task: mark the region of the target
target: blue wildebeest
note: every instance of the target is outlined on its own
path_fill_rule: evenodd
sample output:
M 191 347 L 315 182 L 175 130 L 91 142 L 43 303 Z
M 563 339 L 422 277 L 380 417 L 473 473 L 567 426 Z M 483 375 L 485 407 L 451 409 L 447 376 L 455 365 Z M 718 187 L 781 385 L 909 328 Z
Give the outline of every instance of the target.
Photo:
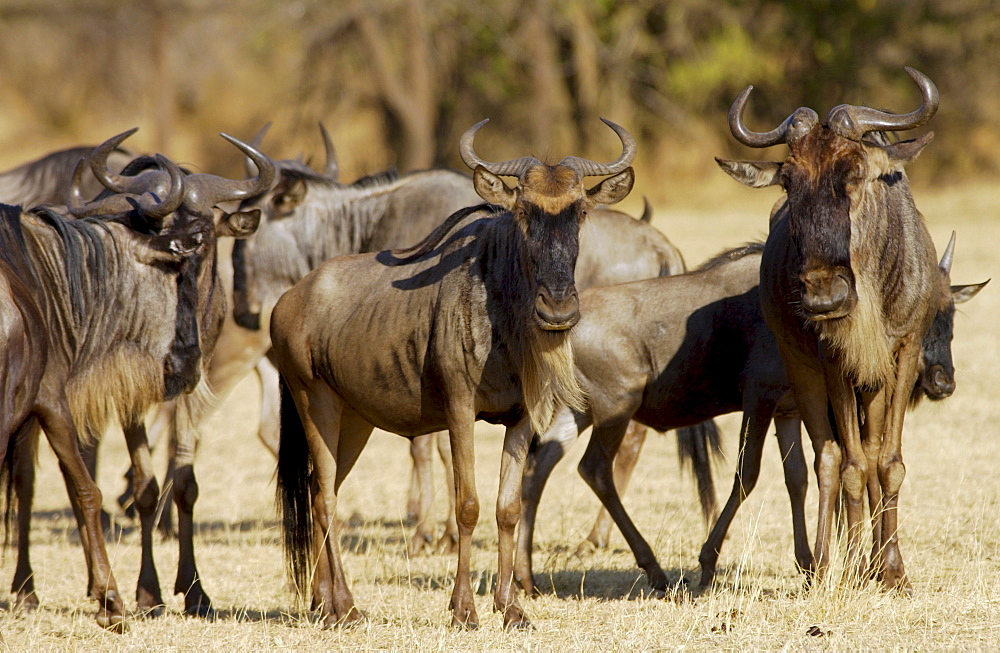
M 259 433 L 261 440 L 277 455 L 278 409 L 276 373 L 266 357 L 270 344 L 268 316 L 278 298 L 324 260 L 339 255 L 391 249 L 416 243 L 456 210 L 481 203 L 468 175 L 448 170 L 429 170 L 400 175 L 390 172 L 376 174 L 350 184 L 339 183 L 333 145 L 322 129 L 327 161 L 321 174 L 297 160 L 278 160 L 276 178 L 268 192 L 243 204 L 241 210 L 261 209 L 261 226 L 252 238 L 235 243 L 232 274 L 233 319 L 227 318 L 206 375 L 216 397 L 224 397 L 245 375 L 255 370 L 260 379 L 263 397 Z M 658 230 L 623 213 L 596 207 L 581 228 L 576 278 L 579 287 L 681 272 L 684 264 L 680 253 Z M 193 396 L 184 398 L 193 425 L 176 430 L 177 449 L 186 455 L 177 465 L 192 466 L 196 424 L 214 407 Z M 431 542 L 434 528 L 430 507 L 431 491 L 426 489 L 421 494 L 417 528 L 410 541 L 410 551 L 415 554 Z M 430 450 L 434 449 L 431 435 L 414 438 L 411 449 L 422 464 L 414 465 L 426 488 L 430 488 Z M 441 541 L 443 549 L 457 541 L 457 526 L 450 510 L 448 527 Z M 448 440 L 442 436 L 437 442 L 443 450 Z M 450 463 L 450 452 L 441 457 Z M 252 141 L 259 144 L 262 133 Z
M 46 239 L 36 234 L 27 251 L 39 282 L 35 302 L 42 307 L 49 343 L 35 416 L 51 442 L 78 454 L 77 441 L 99 436 L 109 418 L 117 417 L 123 426 L 133 466 L 142 530 L 142 563 L 136 592 L 140 611 L 161 610 L 162 602 L 151 547 L 153 520 L 159 491 L 152 471 L 142 418 L 151 405 L 193 390 L 200 380 L 203 358 L 211 356 L 225 309 L 224 297 L 216 286 L 215 259 L 216 235 L 244 237 L 256 229 L 257 214 L 222 212 L 216 205 L 246 198 L 270 185 L 274 169 L 261 153 L 227 136 L 242 152 L 257 159 L 261 172 L 258 178 L 235 182 L 210 175 L 186 175 L 160 155 L 155 168 L 134 176 L 111 174 L 106 168 L 106 155 L 135 130 L 113 138 L 95 150 L 91 161 L 101 180 L 114 193 L 85 204 L 80 187 L 82 163 L 77 168 L 67 210 L 78 219 L 68 220 L 52 209 L 37 210 L 57 234 Z M 38 605 L 28 553 L 34 456 L 6 460 L 7 473 L 14 473 L 18 497 L 18 561 L 13 587 L 20 605 Z M 153 238 L 176 249 L 174 233 L 195 240 L 191 249 L 167 254 L 180 259 L 172 268 L 159 259 L 129 263 L 131 239 Z M 121 622 L 121 602 L 112 578 L 107 586 L 102 569 L 91 566 L 91 592 L 105 591 L 99 622 L 116 628 Z M 182 551 L 180 576 L 188 612 L 197 611 L 201 585 L 192 558 L 187 569 Z M 85 502 L 83 512 L 74 500 L 85 549 L 93 549 L 95 540 L 103 547 L 100 530 L 93 530 Z M 74 432 L 50 431 L 47 425 L 66 426 L 46 413 L 60 400 L 66 401 Z M 67 475 L 67 484 L 78 488 L 82 480 Z M 60 456 L 66 475 L 77 471 Z M 101 495 L 86 494 L 99 510 Z M 24 437 L 37 438 L 32 422 Z M 63 257 L 53 254 L 61 246 L 66 251 Z M 164 197 L 158 204 L 149 198 Z
M 901 450 L 902 421 L 918 371 L 922 338 L 935 317 L 938 279 L 934 246 L 913 200 L 903 165 L 915 159 L 932 138 L 932 132 L 915 140 L 890 143 L 885 132 L 917 128 L 932 118 L 939 104 L 938 90 L 925 75 L 906 69 L 921 91 L 921 106 L 909 114 L 896 115 L 861 106 L 841 105 L 831 110 L 822 124 L 814 110 L 800 107 L 775 129 L 761 134 L 746 128 L 742 116 L 752 85 L 743 90 L 730 109 L 729 122 L 733 135 L 744 145 L 760 148 L 785 143 L 791 152 L 783 162 L 719 162 L 735 179 L 754 187 L 782 185 L 788 199 L 774 217 L 761 265 L 761 300 L 765 318 L 776 336 L 800 413 L 813 442 L 819 486 L 819 516 L 815 551 L 817 576 L 822 577 L 828 565 L 834 500 L 841 485 L 847 498 L 849 573 L 862 570 L 863 495 L 866 489 L 876 529 L 871 569 L 889 589 L 909 587 L 898 543 L 898 496 L 905 472 Z
M 735 410 L 743 410 L 737 472 L 732 495 L 701 552 L 703 588 L 712 580 L 721 545 L 735 512 L 757 482 L 763 443 L 773 414 L 792 509 L 796 564 L 804 570 L 812 569 L 812 556 L 806 537 L 804 507 L 807 479 L 797 414 L 775 338 L 764 322 L 759 303 L 759 268 L 763 244 L 754 243 L 719 255 L 687 275 L 581 292 L 581 320 L 571 334 L 578 379 L 587 397 L 585 411 L 560 410 L 532 453 L 524 481 L 522 522 L 518 540 L 517 579 L 526 593 L 535 591 L 530 558 L 537 503 L 552 468 L 562 458 L 565 446 L 592 424 L 591 443 L 580 465 L 581 474 L 624 524 L 623 532 L 655 590 L 665 590 L 667 581 L 647 545 L 624 515 L 619 496 L 632 469 L 622 470 L 619 459 L 614 463 L 614 494 L 609 490 L 611 461 L 617 455 L 618 440 L 624 436 L 624 425 L 630 418 L 660 430 L 691 424 Z M 944 398 L 954 390 L 950 344 L 955 303 L 969 300 L 984 284 L 949 287 L 951 246 L 940 263 L 941 295 L 936 322 L 940 328 L 924 340 L 925 371 L 912 389 L 914 397 Z
M 453 457 L 459 531 L 458 566 L 450 605 L 455 626 L 475 627 L 478 623 L 469 576 L 471 536 L 480 512 L 474 477 L 473 424 L 479 418 L 507 425 L 497 506 L 499 537 L 499 574 L 493 602 L 508 628 L 528 625 L 513 584 L 513 537 L 520 513 L 520 479 L 533 428 L 544 431 L 557 404 L 578 405 L 582 399 L 573 373 L 568 334 L 580 317 L 574 275 L 580 226 L 591 206 L 618 202 L 632 189 L 635 141 L 623 128 L 608 122 L 623 142 L 623 155 L 608 165 L 570 156 L 550 167 L 529 156 L 498 163 L 485 162 L 474 153 L 473 139 L 485 120 L 463 134 L 460 150 L 464 161 L 474 170 L 473 183 L 479 195 L 493 206 L 462 209 L 412 250 L 340 257 L 327 261 L 281 297 L 270 318 L 275 360 L 282 377 L 282 422 L 277 483 L 291 573 L 302 590 L 314 584 L 313 601 L 329 625 L 361 619 L 343 574 L 335 516 L 338 487 L 356 461 L 374 427 L 410 437 L 448 428 Z M 608 177 L 588 191 L 582 182 L 588 176 Z M 499 177 L 518 177 L 516 188 L 509 188 Z

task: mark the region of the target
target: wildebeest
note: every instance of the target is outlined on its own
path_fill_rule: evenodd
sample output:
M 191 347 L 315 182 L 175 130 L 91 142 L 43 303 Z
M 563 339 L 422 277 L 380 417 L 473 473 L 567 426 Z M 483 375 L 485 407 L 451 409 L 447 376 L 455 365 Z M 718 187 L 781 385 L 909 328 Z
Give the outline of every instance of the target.
M 759 305 L 759 267 L 763 244 L 754 243 L 718 255 L 690 274 L 588 291 L 581 294 L 581 320 L 571 335 L 578 378 L 588 399 L 585 411 L 560 410 L 532 454 L 524 480 L 522 525 L 519 533 L 516 578 L 527 593 L 535 591 L 530 558 L 537 503 L 552 468 L 562 457 L 566 446 L 591 424 L 595 428 L 579 470 L 610 511 L 617 506 L 618 519 L 632 527 L 620 506 L 621 476 L 627 479 L 630 469 L 622 470 L 620 460 L 615 460 L 614 496 L 607 489 L 611 465 L 629 418 L 661 430 L 687 425 L 736 410 L 743 410 L 737 473 L 733 493 L 701 552 L 703 587 L 711 581 L 723 538 L 737 508 L 756 483 L 763 443 L 773 414 L 792 510 L 796 560 L 801 569 L 812 569 L 812 555 L 806 538 L 804 510 L 807 477 L 795 407 L 775 338 L 765 323 Z M 950 347 L 955 302 L 968 301 L 983 285 L 948 287 L 952 248 L 941 259 L 941 298 L 938 315 L 939 331 L 925 340 L 926 371 L 912 393 L 942 399 L 954 389 Z M 645 542 L 634 529 L 625 536 L 655 590 L 664 590 L 666 579 Z
M 456 210 L 481 203 L 468 175 L 450 170 L 430 170 L 401 175 L 387 171 L 347 184 L 339 182 L 330 139 L 322 129 L 327 158 L 323 172 L 315 172 L 298 160 L 276 160 L 276 177 L 270 189 L 259 197 L 243 203 L 241 210 L 261 210 L 261 226 L 251 238 L 235 243 L 232 274 L 233 318 L 227 318 L 206 375 L 217 399 L 225 396 L 247 374 L 255 370 L 261 380 L 262 402 L 259 438 L 277 455 L 277 375 L 265 356 L 270 348 L 268 316 L 278 298 L 308 272 L 332 256 L 400 248 L 419 241 Z M 576 278 L 578 287 L 680 272 L 684 264 L 680 253 L 660 231 L 619 211 L 595 207 L 581 229 Z M 177 464 L 192 469 L 196 424 L 215 407 L 192 396 L 182 399 L 191 418 L 188 425 L 177 432 L 177 447 L 188 459 Z M 432 539 L 433 530 L 429 491 L 424 493 L 423 508 L 409 548 L 415 554 Z M 441 541 L 451 543 L 458 527 L 447 531 Z M 414 439 L 415 449 L 428 442 L 432 435 Z M 171 419 L 159 419 L 159 425 L 169 424 Z M 164 407 L 161 416 L 172 408 Z
M 885 133 L 916 128 L 930 120 L 937 110 L 940 96 L 931 80 L 912 68 L 906 69 L 923 96 L 919 109 L 899 116 L 862 106 L 840 105 L 831 110 L 822 124 L 814 110 L 800 107 L 776 128 L 761 134 L 746 128 L 742 116 L 752 85 L 744 90 L 730 108 L 729 123 L 734 137 L 745 145 L 759 148 L 786 143 L 791 153 L 782 163 L 719 161 L 735 179 L 755 187 L 782 185 L 788 197 L 772 223 L 761 265 L 761 300 L 765 318 L 776 335 L 800 413 L 813 442 L 819 486 L 819 516 L 815 548 L 817 576 L 822 577 L 827 567 L 834 502 L 840 484 L 844 489 L 848 519 L 848 571 L 856 574 L 862 567 L 863 494 L 867 488 L 873 517 L 878 523 L 871 571 L 889 588 L 908 586 L 897 538 L 898 496 L 905 472 L 900 448 L 904 414 L 917 373 L 922 338 L 934 319 L 938 279 L 934 246 L 912 197 L 903 166 L 917 157 L 934 135 L 891 143 Z
M 955 239 L 954 232 L 939 264 L 940 281 L 937 308 L 932 328 L 927 331 L 922 342 L 921 374 L 911 390 L 910 405 L 917 405 L 924 396 L 933 401 L 939 401 L 951 396 L 955 389 L 954 367 L 951 348 L 954 326 L 955 305 L 967 301 L 976 295 L 988 282 L 968 285 L 950 285 L 950 275 Z M 804 503 L 806 484 L 805 460 L 802 456 L 800 420 L 792 398 L 788 394 L 779 401 L 774 418 L 785 467 L 785 479 L 792 505 L 793 529 L 797 564 L 804 570 L 812 570 L 812 559 L 805 526 Z M 736 472 L 731 495 L 699 554 L 702 588 L 708 587 L 714 577 L 719 554 L 730 525 L 742 503 L 754 488 L 759 475 L 766 425 L 763 429 L 742 431 Z M 778 356 L 777 345 L 772 336 L 769 343 L 773 356 Z M 786 452 L 792 452 L 794 457 L 785 456 Z
M 59 205 L 64 204 L 68 193 L 73 172 L 79 160 L 88 156 L 93 150 L 95 146 L 79 146 L 53 152 L 0 174 L 0 202 L 12 205 L 21 205 L 28 208 L 44 204 Z M 134 158 L 130 152 L 119 147 L 109 153 L 107 165 L 112 171 L 119 172 Z M 86 175 L 82 178 L 80 191 L 83 197 L 92 199 L 105 189 L 94 176 Z
M 578 405 L 581 399 L 573 371 L 568 334 L 580 316 L 574 276 L 580 226 L 591 206 L 619 202 L 632 188 L 635 141 L 623 128 L 606 121 L 623 142 L 623 154 L 609 165 L 569 156 L 556 165 L 545 165 L 532 156 L 492 164 L 477 157 L 472 141 L 485 120 L 466 131 L 461 140 L 461 155 L 473 171 L 474 188 L 492 207 L 457 212 L 413 250 L 335 257 L 308 275 L 279 300 L 270 319 L 275 360 L 282 377 L 282 422 L 278 469 L 278 487 L 285 543 L 292 574 L 301 589 L 314 582 L 313 601 L 329 625 L 361 619 L 341 568 L 338 530 L 335 518 L 338 487 L 353 466 L 374 427 L 410 437 L 448 428 L 454 463 L 459 531 L 458 566 L 450 605 L 455 626 L 475 627 L 478 623 L 469 576 L 471 537 L 479 512 L 473 456 L 473 424 L 478 418 L 506 425 L 497 510 L 500 566 L 493 606 L 504 615 L 505 627 L 527 626 L 513 583 L 513 537 L 520 513 L 520 480 L 532 430 L 546 429 L 555 405 Z M 608 177 L 587 191 L 582 183 L 587 176 Z M 516 188 L 509 188 L 499 177 L 518 177 Z
M 134 176 L 112 174 L 105 168 L 106 154 L 135 130 L 109 140 L 95 151 L 92 162 L 113 194 L 85 204 L 79 187 L 83 164 L 78 165 L 68 208 L 78 219 L 68 220 L 53 209 L 41 208 L 21 216 L 19 225 L 28 259 L 36 284 L 34 300 L 43 315 L 42 327 L 48 338 L 39 394 L 32 412 L 59 455 L 78 519 L 91 573 L 90 591 L 102 604 L 97 620 L 107 627 L 119 627 L 123 609 L 105 557 L 101 567 L 91 559 L 104 552 L 100 527 L 95 529 L 89 512 L 100 509 L 100 494 L 85 470 L 81 474 L 78 444 L 88 436 L 100 435 L 109 418 L 116 417 L 123 425 L 136 479 L 143 530 L 143 554 L 136 599 L 142 611 L 162 605 L 151 549 L 152 520 L 159 492 L 152 474 L 142 418 L 150 405 L 193 390 L 201 378 L 202 356 L 210 356 L 226 306 L 215 284 L 215 235 L 247 236 L 256 226 L 256 214 L 224 214 L 215 205 L 244 198 L 269 186 L 273 169 L 262 154 L 227 136 L 243 153 L 256 157 L 262 171 L 258 178 L 236 182 L 208 175 L 185 175 L 163 156 L 156 156 L 157 168 Z M 20 604 L 37 605 L 28 555 L 28 540 L 32 483 L 31 457 L 18 465 L 8 456 L 7 471 L 14 467 L 19 503 L 18 563 L 13 586 Z M 155 258 L 140 246 L 149 240 L 169 249 Z M 48 227 L 49 233 L 34 226 L 39 221 Z

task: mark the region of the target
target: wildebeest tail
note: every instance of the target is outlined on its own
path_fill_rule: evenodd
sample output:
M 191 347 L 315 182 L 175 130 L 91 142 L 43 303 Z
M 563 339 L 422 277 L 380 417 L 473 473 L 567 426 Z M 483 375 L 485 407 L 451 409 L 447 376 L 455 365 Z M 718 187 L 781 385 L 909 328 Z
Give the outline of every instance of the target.
M 10 535 L 13 530 L 13 520 L 17 513 L 14 507 L 15 499 L 27 501 L 30 511 L 30 501 L 34 488 L 34 467 L 36 462 L 39 431 L 35 418 L 30 418 L 17 429 L 9 440 L 0 469 L 0 486 L 4 487 L 3 515 L 2 526 L 4 531 L 3 544 L 5 550 L 10 545 Z M 19 490 L 29 496 L 22 497 L 18 495 Z
M 714 420 L 709 420 L 693 426 L 677 429 L 679 463 L 683 467 L 689 463 L 695 476 L 703 518 L 710 527 L 717 515 L 717 504 L 710 456 L 721 454 L 720 434 Z
M 290 575 L 301 595 L 308 593 L 311 576 L 312 535 L 313 531 L 311 486 L 312 480 L 312 463 L 304 428 L 289 388 L 283 377 L 280 382 L 281 399 L 280 420 L 280 436 L 277 469 L 277 505 L 281 515 L 285 557 Z

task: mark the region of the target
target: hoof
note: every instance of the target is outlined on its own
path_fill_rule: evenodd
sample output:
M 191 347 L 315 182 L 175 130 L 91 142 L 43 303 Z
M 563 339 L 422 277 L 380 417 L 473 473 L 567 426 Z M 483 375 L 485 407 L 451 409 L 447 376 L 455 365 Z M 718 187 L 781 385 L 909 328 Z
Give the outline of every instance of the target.
M 138 618 L 157 618 L 163 616 L 166 607 L 161 603 L 160 604 L 150 605 L 137 605 L 135 616 Z
M 505 617 L 504 629 L 508 631 L 535 629 L 533 625 L 528 619 L 522 615 L 516 618 L 509 619 Z
M 214 621 L 218 618 L 216 612 L 209 602 L 205 603 L 199 603 L 185 606 L 185 613 L 187 616 L 203 618 L 208 621 Z
M 324 620 L 322 629 L 326 630 L 355 627 L 367 619 L 364 614 L 353 605 L 346 615 L 340 616 L 333 614 L 329 614 Z
M 468 609 L 453 609 L 452 627 L 464 630 L 476 630 L 479 626 L 478 617 L 474 608 Z
M 451 555 L 457 553 L 458 545 L 458 538 L 457 534 L 451 534 L 446 532 L 438 541 L 435 547 L 436 553 L 444 555 Z
M 39 605 L 39 600 L 36 593 L 33 590 L 27 593 L 17 593 L 14 598 L 13 605 L 13 609 L 16 611 L 32 612 L 38 609 Z
M 96 620 L 99 625 L 110 632 L 117 634 L 123 634 L 128 631 L 128 627 L 121 613 L 112 613 L 104 609 L 102 609 L 97 612 Z
M 575 553 L 576 557 L 585 558 L 592 556 L 598 550 L 598 546 L 593 542 L 589 540 L 583 540 L 578 546 Z
M 433 536 L 429 533 L 424 533 L 416 532 L 411 538 L 407 550 L 409 557 L 416 557 L 422 555 L 425 550 L 433 549 Z

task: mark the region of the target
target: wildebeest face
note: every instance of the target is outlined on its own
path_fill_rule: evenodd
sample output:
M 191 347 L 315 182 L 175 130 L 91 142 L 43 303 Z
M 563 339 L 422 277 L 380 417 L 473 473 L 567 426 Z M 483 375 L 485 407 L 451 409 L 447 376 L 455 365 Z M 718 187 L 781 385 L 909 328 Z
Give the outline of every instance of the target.
M 536 323 L 542 330 L 566 330 L 579 321 L 579 300 L 574 277 L 579 248 L 579 229 L 590 208 L 598 204 L 611 204 L 621 200 L 630 191 L 634 181 L 634 174 L 631 168 L 604 180 L 589 190 L 585 189 L 582 176 L 576 170 L 560 165 L 551 166 L 540 164 L 530 168 L 522 175 L 516 188 L 511 190 L 497 177 L 482 167 L 475 169 L 474 180 L 477 190 L 485 199 L 509 208 L 525 240 L 524 264 L 533 295 Z
M 815 125 L 808 133 L 790 145 L 791 153 L 780 171 L 780 182 L 787 193 L 790 231 L 802 264 L 798 274 L 801 296 L 801 308 L 807 318 L 815 320 L 833 319 L 846 316 L 857 303 L 854 273 L 851 266 L 851 208 L 860 201 L 866 175 L 866 159 L 861 145 L 838 136 L 822 125 Z

